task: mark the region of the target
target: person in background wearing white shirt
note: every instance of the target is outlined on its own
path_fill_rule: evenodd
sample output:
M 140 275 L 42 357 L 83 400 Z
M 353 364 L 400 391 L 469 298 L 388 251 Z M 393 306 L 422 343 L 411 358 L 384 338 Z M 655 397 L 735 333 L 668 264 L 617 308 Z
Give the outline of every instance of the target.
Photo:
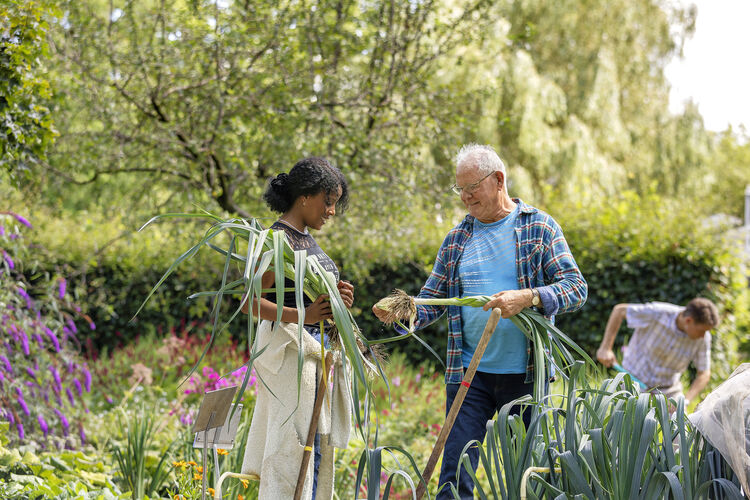
M 643 304 L 620 303 L 614 307 L 607 323 L 604 336 L 596 355 L 599 362 L 608 367 L 612 367 L 617 362 L 612 349 L 616 335 L 624 318 L 628 327 L 635 330 L 625 350 L 622 364 L 625 369 L 651 389 L 660 391 L 668 398 L 675 398 L 683 393 L 680 376 L 692 360 L 698 373 L 684 396 L 687 404 L 701 393 L 710 379 L 711 330 L 719 324 L 718 310 L 714 303 L 704 298 L 695 298 L 684 307 L 662 302 L 651 302 Z

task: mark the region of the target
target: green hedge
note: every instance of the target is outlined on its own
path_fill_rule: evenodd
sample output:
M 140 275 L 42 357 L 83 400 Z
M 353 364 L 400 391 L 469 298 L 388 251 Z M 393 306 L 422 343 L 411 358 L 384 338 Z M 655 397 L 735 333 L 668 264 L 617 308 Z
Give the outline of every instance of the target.
M 190 247 L 206 227 L 180 221 L 156 224 L 139 233 L 119 218 L 105 218 L 102 214 L 84 213 L 51 215 L 38 208 L 33 214 L 35 226 L 30 235 L 33 239 L 44 269 L 68 276 L 71 293 L 97 327 L 85 339 L 86 349 L 98 350 L 126 345 L 141 335 L 165 333 L 174 327 L 187 323 L 208 321 L 210 302 L 206 299 L 186 300 L 193 292 L 215 288 L 222 262 L 214 258 L 214 252 L 206 248 L 177 269 L 151 298 L 137 317 L 132 318 L 153 287 L 176 258 Z
M 598 345 L 612 307 L 619 302 L 663 301 L 681 304 L 698 295 L 715 299 L 719 305 L 723 318 L 714 346 L 714 367 L 721 366 L 721 373 L 730 371 L 742 355 L 747 356 L 748 343 L 743 344 L 744 354 L 737 354 L 750 328 L 745 279 L 727 244 L 718 239 L 716 231 L 702 228 L 694 220 L 693 208 L 651 196 L 642 197 L 628 193 L 605 203 L 559 202 L 543 207 L 560 223 L 589 286 L 589 299 L 581 311 L 557 316 L 557 324 L 592 354 Z M 93 243 L 68 236 L 65 244 L 87 248 L 55 253 L 61 263 L 80 270 L 82 260 L 87 264 L 84 274 L 79 275 L 79 302 L 88 304 L 88 311 L 97 325 L 94 340 L 97 346 L 114 346 L 140 333 L 163 330 L 182 322 L 207 321 L 209 302 L 205 299 L 186 301 L 187 296 L 196 291 L 215 289 L 222 260 L 206 250 L 170 278 L 133 323 L 128 322 L 152 286 L 175 258 L 188 247 L 198 230 L 182 225 L 177 233 L 167 231 L 175 226 L 164 222 L 157 231 L 130 235 L 92 259 L 83 256 L 94 251 Z M 372 304 L 396 287 L 416 294 L 430 271 L 439 242 L 425 242 L 414 246 L 416 254 L 398 264 L 376 252 L 361 256 L 338 254 L 343 250 L 333 249 L 332 256 L 341 264 L 343 276 L 355 280 L 355 317 L 367 336 L 373 338 L 393 335 L 393 330 L 380 324 L 370 312 Z M 425 361 L 438 363 L 425 347 L 413 340 L 388 345 L 389 350 L 402 352 L 415 364 Z M 419 334 L 444 359 L 447 338 L 447 323 L 442 320 Z M 617 339 L 617 345 L 622 343 L 629 331 L 624 325 Z M 241 338 L 243 325 L 238 323 L 233 334 Z M 55 232 L 44 239 L 54 247 Z M 106 240 L 107 230 L 99 238 Z

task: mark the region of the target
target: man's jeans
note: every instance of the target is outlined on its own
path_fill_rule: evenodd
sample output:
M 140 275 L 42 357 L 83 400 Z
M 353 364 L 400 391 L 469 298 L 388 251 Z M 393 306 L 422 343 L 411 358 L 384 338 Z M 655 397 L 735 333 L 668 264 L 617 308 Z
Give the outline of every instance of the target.
M 439 483 L 442 488 L 437 495 L 437 500 L 454 498 L 448 483 L 456 484 L 457 469 L 464 446 L 470 441 L 475 440 L 483 442 L 486 431 L 486 423 L 507 403 L 526 395 L 533 395 L 533 383 L 524 383 L 527 374 L 495 374 L 476 372 L 445 445 Z M 462 465 L 458 487 L 461 499 L 473 499 L 474 484 L 467 470 Z M 461 384 L 446 384 L 446 416 L 459 390 Z M 476 470 L 479 458 L 478 447 L 474 445 L 467 451 L 472 467 Z M 531 417 L 531 408 L 525 408 L 523 418 L 527 428 Z M 511 414 L 519 414 L 521 409 L 518 404 L 511 408 Z

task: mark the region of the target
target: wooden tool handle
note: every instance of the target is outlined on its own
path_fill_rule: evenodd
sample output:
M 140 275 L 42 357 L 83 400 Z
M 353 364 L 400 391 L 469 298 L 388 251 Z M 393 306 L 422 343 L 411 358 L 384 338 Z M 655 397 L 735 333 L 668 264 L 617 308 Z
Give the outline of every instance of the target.
M 474 353 L 469 366 L 466 370 L 460 387 L 455 397 L 440 433 L 422 475 L 424 482 L 420 482 L 417 487 L 416 496 L 416 500 L 421 500 L 426 490 L 426 484 L 428 484 L 433 473 L 436 464 L 444 448 L 446 442 L 466 394 L 476 372 L 479 363 L 501 317 L 501 310 L 498 308 L 493 308 L 478 345 Z
M 307 469 L 312 451 L 316 432 L 323 401 L 327 391 L 326 382 L 327 378 L 325 375 L 330 368 L 333 358 L 331 351 L 327 352 L 324 365 L 324 372 L 321 377 L 317 393 L 314 404 L 312 417 L 309 428 L 301 466 L 299 473 L 294 496 L 294 500 L 300 500 L 302 493 L 305 481 Z

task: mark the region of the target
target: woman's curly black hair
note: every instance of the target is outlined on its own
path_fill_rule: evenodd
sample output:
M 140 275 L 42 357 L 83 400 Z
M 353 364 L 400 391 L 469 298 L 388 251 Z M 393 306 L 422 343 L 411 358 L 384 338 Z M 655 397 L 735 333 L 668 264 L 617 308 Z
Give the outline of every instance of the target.
M 347 209 L 349 197 L 348 185 L 346 179 L 340 170 L 332 165 L 323 157 L 309 157 L 298 161 L 288 173 L 282 173 L 270 179 L 263 195 L 263 199 L 272 210 L 281 213 L 286 213 L 300 196 L 313 196 L 323 192 L 327 194 L 336 194 L 338 188 L 341 187 L 341 196 L 336 204 L 336 211 L 341 214 Z

